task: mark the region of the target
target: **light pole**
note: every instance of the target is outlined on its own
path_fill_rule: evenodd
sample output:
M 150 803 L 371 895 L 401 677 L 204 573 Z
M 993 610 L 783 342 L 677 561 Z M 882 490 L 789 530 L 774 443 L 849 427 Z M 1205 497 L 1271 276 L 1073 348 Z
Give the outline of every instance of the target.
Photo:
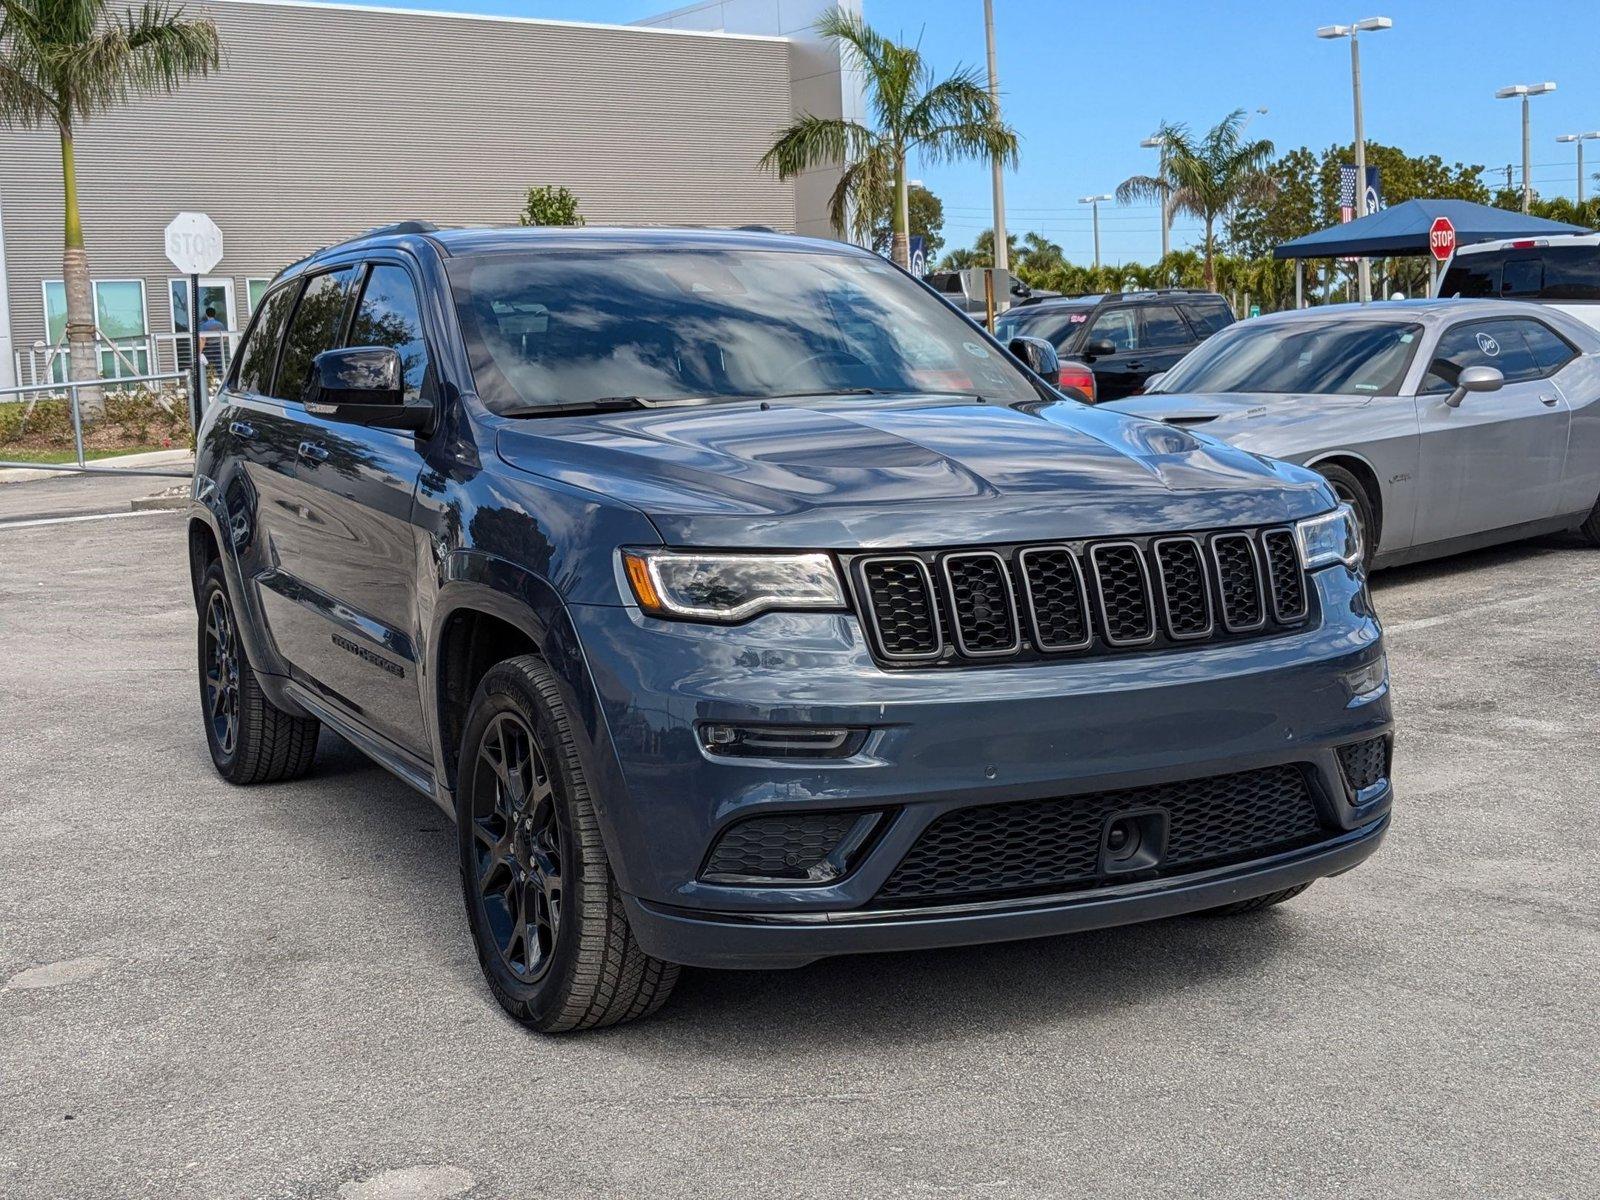
M 1157 148 L 1159 152 L 1158 177 L 1162 185 L 1160 193 L 1161 211 L 1161 255 L 1163 260 L 1167 258 L 1170 252 L 1170 217 L 1169 198 L 1167 194 L 1167 141 L 1165 135 L 1158 133 L 1140 141 L 1140 147 L 1145 148 Z
M 1559 135 L 1556 140 L 1560 143 L 1575 143 L 1577 156 L 1577 180 L 1576 203 L 1581 207 L 1585 202 L 1584 189 L 1585 185 L 1584 168 L 1584 153 L 1583 144 L 1584 140 L 1600 139 L 1600 130 L 1568 135 Z
M 1359 33 L 1377 31 L 1393 27 L 1392 19 L 1385 17 L 1374 17 L 1361 20 L 1349 25 L 1331 25 L 1318 28 L 1317 37 L 1324 39 L 1350 38 L 1354 122 L 1354 145 L 1356 180 L 1356 208 L 1358 217 L 1367 216 L 1366 162 L 1359 52 Z M 1359 298 L 1362 304 L 1370 302 L 1371 296 L 1370 262 L 1363 256 L 1358 258 Z
M 1093 217 L 1094 265 L 1097 271 L 1101 266 L 1100 235 L 1098 219 L 1098 205 L 1102 202 L 1109 202 L 1113 200 L 1111 193 L 1091 196 L 1081 197 L 1079 203 L 1091 205 Z
M 1005 223 L 1004 202 L 1003 165 L 1000 157 L 996 155 L 992 163 L 993 218 L 994 246 L 993 257 L 995 269 L 1005 270 L 1009 268 L 1009 249 Z M 999 122 L 999 95 L 996 62 L 992 0 L 985 0 L 984 9 L 988 80 L 988 89 L 995 122 Z
M 1556 90 L 1556 83 L 1547 81 L 1535 84 L 1521 84 L 1500 88 L 1495 93 L 1495 98 L 1520 98 L 1522 106 L 1522 210 L 1525 214 L 1530 212 L 1532 192 L 1530 175 L 1531 169 L 1531 144 L 1529 102 L 1531 96 L 1545 94 Z

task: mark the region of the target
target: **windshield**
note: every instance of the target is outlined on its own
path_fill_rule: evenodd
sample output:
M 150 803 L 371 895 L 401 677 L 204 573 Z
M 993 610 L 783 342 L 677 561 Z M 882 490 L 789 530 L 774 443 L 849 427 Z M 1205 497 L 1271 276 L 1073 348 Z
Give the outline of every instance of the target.
M 540 250 L 462 257 L 447 264 L 477 389 L 491 409 L 503 412 L 627 397 L 666 401 L 699 398 L 762 398 L 857 391 L 965 393 L 1004 403 L 1038 398 L 1039 393 L 965 320 L 888 263 L 862 256 L 792 251 L 693 248 Z
M 1331 317 L 1326 320 L 1235 324 L 1206 342 L 1177 364 L 1158 384 L 1159 393 L 1297 393 L 1327 395 L 1397 395 L 1422 330 L 1420 324 L 1361 321 Z
M 996 336 L 1003 341 L 1021 335 L 1038 337 L 1048 341 L 1059 351 L 1065 349 L 1085 326 L 1094 311 L 1094 304 L 1073 307 L 1061 306 L 1008 312 L 996 321 Z

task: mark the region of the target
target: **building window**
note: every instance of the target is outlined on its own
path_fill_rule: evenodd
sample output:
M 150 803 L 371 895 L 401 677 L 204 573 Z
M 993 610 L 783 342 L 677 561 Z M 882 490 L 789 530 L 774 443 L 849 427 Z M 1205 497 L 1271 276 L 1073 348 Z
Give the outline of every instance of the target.
M 169 279 L 175 361 L 178 371 L 188 370 L 190 361 L 189 277 Z M 214 310 L 216 320 L 228 331 L 236 330 L 234 299 L 234 280 L 230 277 L 202 277 L 199 281 L 199 298 L 203 326 L 205 310 Z M 219 334 L 209 345 L 208 360 L 212 370 L 231 361 L 233 339 Z
M 139 279 L 91 280 L 97 330 L 100 334 L 100 374 L 104 379 L 150 374 L 149 332 L 144 281 Z M 46 341 L 51 348 L 61 348 L 50 362 L 48 380 L 63 383 L 68 377 L 68 356 L 64 341 L 67 317 L 64 280 L 44 280 L 43 289 Z
M 271 283 L 271 277 L 248 277 L 246 281 L 247 291 L 247 309 L 245 315 L 246 319 L 252 316 Z

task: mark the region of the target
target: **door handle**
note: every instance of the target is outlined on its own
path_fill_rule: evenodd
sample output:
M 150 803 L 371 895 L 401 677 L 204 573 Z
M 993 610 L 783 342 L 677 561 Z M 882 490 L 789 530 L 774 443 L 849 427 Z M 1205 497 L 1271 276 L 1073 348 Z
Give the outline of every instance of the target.
M 318 462 L 325 462 L 330 456 L 330 451 L 324 446 L 319 443 L 308 441 L 304 441 L 299 444 L 298 451 L 300 457 Z
M 230 421 L 228 428 L 231 434 L 241 439 L 252 439 L 256 437 L 256 429 L 245 421 Z

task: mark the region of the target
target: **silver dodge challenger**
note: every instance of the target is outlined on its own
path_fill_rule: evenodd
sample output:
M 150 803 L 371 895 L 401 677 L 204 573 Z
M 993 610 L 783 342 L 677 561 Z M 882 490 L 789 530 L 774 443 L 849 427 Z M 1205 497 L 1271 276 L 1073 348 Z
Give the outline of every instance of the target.
M 1276 314 L 1238 323 L 1216 334 L 1147 386 L 1148 393 L 1104 406 L 1206 434 L 1245 449 L 1319 470 L 1358 517 L 1370 566 L 1394 565 L 1549 532 L 1576 529 L 1600 546 L 1600 331 L 1545 306 L 1489 300 L 1437 300 L 1330 306 Z

